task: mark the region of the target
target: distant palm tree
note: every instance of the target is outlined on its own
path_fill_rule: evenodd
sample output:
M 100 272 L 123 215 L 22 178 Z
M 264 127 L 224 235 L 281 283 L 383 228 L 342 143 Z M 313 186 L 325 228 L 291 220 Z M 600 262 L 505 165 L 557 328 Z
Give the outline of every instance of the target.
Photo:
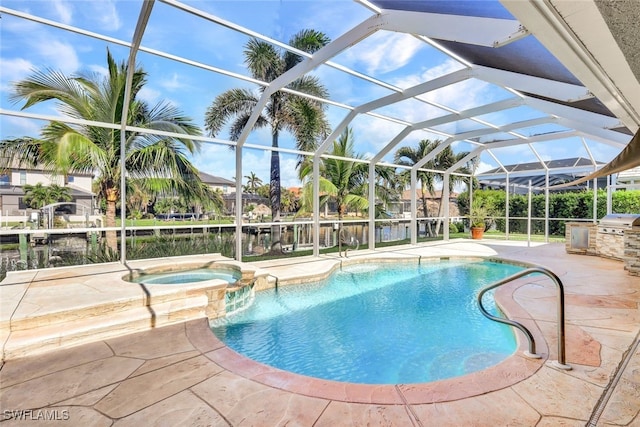
M 434 157 L 434 165 L 435 169 L 444 171 L 450 169 L 451 167 L 469 154 L 469 152 L 454 153 L 450 145 L 448 146 Z M 450 201 L 445 199 L 445 192 L 442 190 L 438 214 L 438 218 L 435 231 L 436 235 L 440 234 L 443 221 L 445 202 L 447 205 Z M 462 184 L 466 182 L 462 176 L 456 175 L 450 175 L 449 182 L 449 192 L 453 191 L 456 185 Z M 456 171 L 470 176 L 472 170 L 473 164 L 478 159 L 476 158 L 468 162 Z M 436 182 L 443 182 L 443 174 L 438 174 L 435 176 Z
M 148 207 L 152 201 L 152 196 L 139 185 L 136 183 L 132 183 L 131 189 L 127 191 L 127 207 L 128 213 L 131 217 L 135 217 L 146 214 Z
M 319 138 L 328 134 L 328 126 L 324 111 L 324 107 L 320 102 L 282 91 L 278 91 L 271 95 L 254 128 L 271 127 L 272 147 L 277 149 L 281 132 L 288 131 L 295 137 L 298 149 L 308 151 L 315 147 Z M 205 117 L 205 128 L 212 137 L 217 135 L 225 124 L 233 118 L 230 129 L 230 139 L 234 141 L 238 139 L 260 98 L 259 94 L 247 89 L 231 89 L 218 96 L 207 110 Z M 245 62 L 253 78 L 269 83 L 302 61 L 302 57 L 288 51 L 280 51 L 271 44 L 252 38 L 246 45 L 244 50 Z M 280 220 L 281 206 L 280 153 L 274 149 L 271 153 L 270 182 L 270 202 L 274 223 Z M 331 40 L 324 34 L 314 30 L 302 30 L 291 38 L 289 44 L 293 47 L 312 54 L 327 44 Z M 285 87 L 319 97 L 327 98 L 327 91 L 315 76 L 304 75 Z M 276 225 L 272 229 L 272 251 L 277 252 L 281 251 L 280 226 Z
M 330 157 L 322 159 L 320 177 L 319 175 L 320 206 L 324 206 L 331 201 L 335 202 L 339 221 L 349 209 L 365 210 L 370 206 L 366 195 L 368 168 L 367 163 L 338 159 Z M 328 154 L 340 157 L 362 159 L 361 155 L 355 153 L 354 148 L 353 134 L 351 129 L 347 128 L 333 144 Z M 312 164 L 307 164 L 300 173 L 305 181 L 303 189 L 302 205 L 303 211 L 311 211 L 313 198 Z
M 413 166 L 421 160 L 442 142 L 438 140 L 434 141 L 423 139 L 418 143 L 418 147 L 414 148 L 406 146 L 398 149 L 395 154 L 395 162 L 400 165 Z M 427 199 L 427 195 L 435 193 L 435 173 L 418 169 L 417 174 L 417 178 L 420 183 L 420 197 L 422 204 L 422 209 L 424 217 L 429 217 Z M 405 169 L 400 174 L 404 182 L 409 183 L 410 179 L 410 170 Z M 426 169 L 433 169 L 433 160 L 422 166 Z
M 320 195 L 319 200 L 320 206 L 324 206 L 331 201 L 335 202 L 339 221 L 339 236 L 342 230 L 341 222 L 345 214 L 351 209 L 358 211 L 368 211 L 370 207 L 368 198 L 369 178 L 369 165 L 364 162 L 347 160 L 331 157 L 321 159 L 319 182 Z M 333 156 L 349 159 L 363 160 L 363 156 L 355 152 L 354 145 L 354 136 L 351 128 L 347 128 L 333 144 L 328 153 Z M 380 201 L 380 205 L 374 206 L 376 218 L 386 216 L 385 209 L 385 202 L 389 200 L 388 194 L 382 183 L 392 179 L 393 172 L 391 168 L 375 167 L 376 179 L 374 180 L 376 199 Z M 305 182 L 303 187 L 300 211 L 309 212 L 312 206 L 313 198 L 312 164 L 305 164 L 300 174 Z
M 253 194 L 257 193 L 256 192 L 258 187 L 260 187 L 263 183 L 261 179 L 253 172 L 250 172 L 250 174 L 243 177 L 247 179 L 247 183 L 245 187 L 247 192 Z
M 128 125 L 149 129 L 185 134 L 183 139 L 139 132 L 126 132 L 125 164 L 128 184 L 135 181 L 142 189 L 152 194 L 180 195 L 192 200 L 208 198 L 210 191 L 202 185 L 196 169 L 188 160 L 187 155 L 196 153 L 200 146 L 188 137 L 202 134 L 198 127 L 171 104 L 162 102 L 152 108 L 137 97 L 146 83 L 146 72 L 139 68 L 134 72 L 129 105 Z M 121 169 L 120 160 L 121 130 L 87 125 L 71 125 L 53 120 L 41 130 L 41 139 L 23 138 L 1 141 L 0 146 L 0 169 L 15 164 L 30 167 L 38 167 L 59 174 L 78 172 L 95 174 L 98 199 L 106 201 L 106 226 L 116 226 L 116 205 L 119 201 Z M 26 100 L 24 108 L 49 100 L 58 100 L 61 113 L 68 117 L 107 123 L 118 124 L 122 116 L 127 69 L 123 61 L 119 66 L 107 50 L 108 76 L 90 75 L 69 76 L 49 69 L 35 72 L 32 76 L 15 84 L 12 100 Z M 117 248 L 116 232 L 106 233 L 107 246 L 112 249 Z
M 62 187 L 56 184 L 45 186 L 41 183 L 38 183 L 34 185 L 24 185 L 23 188 L 25 194 L 22 201 L 31 208 L 35 209 L 39 209 L 47 205 L 58 202 L 70 201 L 72 198 L 67 187 Z
M 281 202 L 283 211 L 288 213 L 292 212 L 296 209 L 297 205 L 297 201 L 295 196 L 293 192 L 289 189 L 283 188 L 282 194 L 282 198 Z

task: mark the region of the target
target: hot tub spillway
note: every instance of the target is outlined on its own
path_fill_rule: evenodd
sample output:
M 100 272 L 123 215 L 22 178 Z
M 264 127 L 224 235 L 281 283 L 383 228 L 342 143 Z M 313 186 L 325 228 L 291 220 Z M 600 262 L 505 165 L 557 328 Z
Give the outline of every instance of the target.
M 225 294 L 225 310 L 227 315 L 249 306 L 253 300 L 255 294 L 254 289 L 255 279 L 250 279 L 248 280 L 239 280 L 233 283 L 231 283 L 227 286 Z

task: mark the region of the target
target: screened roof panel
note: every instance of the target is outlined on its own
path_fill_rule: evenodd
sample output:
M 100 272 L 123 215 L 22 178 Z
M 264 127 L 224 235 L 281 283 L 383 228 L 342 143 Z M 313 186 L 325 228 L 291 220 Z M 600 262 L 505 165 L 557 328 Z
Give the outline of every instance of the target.
M 577 78 L 572 74 L 532 36 L 528 36 L 522 39 L 498 48 L 480 46 L 439 40 L 446 48 L 463 57 L 474 64 L 543 78 L 573 84 L 581 84 Z
M 596 113 L 607 116 L 614 117 L 613 113 L 600 101 L 596 98 L 591 98 L 577 101 L 573 102 L 565 102 L 561 100 L 545 97 L 534 94 L 524 92 L 522 93 L 533 98 L 541 99 L 550 101 L 558 104 L 563 105 L 569 106 L 577 109 L 591 112 Z
M 528 127 L 515 129 L 517 133 L 528 137 L 550 133 L 555 132 L 564 132 L 569 131 L 572 129 L 553 123 L 548 123 L 535 126 Z
M 489 113 L 477 115 L 476 118 L 492 123 L 498 126 L 502 126 L 509 125 L 513 123 L 526 122 L 536 119 L 540 119 L 545 117 L 549 117 L 549 115 L 545 113 L 525 105 L 521 105 L 516 107 Z
M 348 67 L 356 71 L 377 79 L 383 80 L 387 83 L 400 88 L 405 88 L 413 86 L 423 81 L 463 67 L 458 62 L 444 63 L 449 57 L 423 41 L 410 34 L 381 30 L 372 34 L 336 55 L 331 61 L 337 64 Z
M 588 170 L 593 168 L 594 164 L 590 159 L 582 157 L 573 157 L 571 158 L 567 158 L 551 160 L 547 160 L 543 162 L 538 161 L 506 165 L 485 171 L 478 175 L 481 179 L 488 176 L 502 174 L 505 170 L 511 173 L 528 172 L 526 173 L 537 172 L 543 175 L 546 171 L 546 168 L 551 169 L 565 169 L 578 168 L 582 170 Z M 597 165 L 605 164 L 602 162 L 596 162 Z
M 317 76 L 320 80 L 327 88 L 329 92 L 329 98 L 333 101 L 351 106 L 356 106 L 396 93 L 396 91 L 373 82 L 367 81 L 338 69 L 325 65 L 321 65 L 313 70 L 313 75 Z
M 359 2 L 335 2 L 329 7 L 323 2 L 221 2 L 154 2 L 136 58 L 150 75 L 144 98 L 151 101 L 162 99 L 181 107 L 200 124 L 207 107 L 218 94 L 230 88 L 244 87 L 256 90 L 267 85 L 279 89 L 275 82 L 252 83 L 233 75 L 249 76 L 242 53 L 245 42 L 254 36 L 283 48 L 293 34 L 303 28 L 315 28 L 327 34 L 333 41 L 290 74 L 292 79 L 307 74 L 316 76 L 328 87 L 327 114 L 333 132 L 341 126 L 354 128 L 357 152 L 377 154 L 377 150 L 386 150 L 383 159 L 389 159 L 397 147 L 413 145 L 422 138 L 478 141 L 503 163 L 516 156 L 523 161 L 536 158 L 527 144 L 531 141 L 543 156 L 561 155 L 546 148 L 562 142 L 548 142 L 545 134 L 570 130 L 587 139 L 592 156 L 610 158 L 626 144 L 633 133 L 618 117 L 620 97 L 604 95 L 600 101 L 575 75 L 586 81 L 596 67 L 554 56 L 555 46 L 541 43 L 543 32 L 499 34 L 502 29 L 518 29 L 517 15 L 523 20 L 529 17 L 509 12 L 498 0 L 398 1 L 379 0 L 372 3 L 385 10 L 380 17 Z M 37 54 L 28 65 L 71 67 L 73 55 L 64 58 L 45 52 L 61 44 L 81 57 L 82 66 L 99 71 L 108 45 L 119 61 L 128 58 L 129 48 L 34 22 L 41 16 L 59 23 L 122 39 L 129 45 L 143 2 L 74 2 L 73 15 L 66 16 L 37 2 L 28 3 L 34 18 L 20 19 L 5 8 L 25 9 L 24 2 L 8 0 L 2 6 L 3 69 L 2 88 L 27 74 L 13 73 L 21 51 Z M 248 126 L 246 143 L 265 148 L 271 146 L 270 132 L 251 130 Z M 479 30 L 495 19 L 502 21 L 494 33 L 502 37 L 494 46 L 476 44 L 487 42 L 487 35 Z M 448 28 L 431 28 L 436 22 L 431 14 L 445 14 L 451 22 L 482 23 Z M 279 147 L 290 149 L 296 145 L 291 136 L 283 134 Z M 29 111 L 51 115 L 58 114 L 52 106 L 38 107 Z M 354 108 L 353 120 L 344 120 Z M 100 16 L 112 17 L 110 21 L 99 21 Z M 175 60 L 161 57 L 175 54 Z M 482 152 L 481 159 L 492 157 Z M 606 80 L 600 74 L 592 78 Z M 396 95 L 392 102 L 384 99 Z M 148 48 L 159 50 L 148 54 Z
M 483 129 L 491 129 L 485 125 L 469 119 L 464 119 L 453 122 L 447 123 L 442 125 L 434 126 L 433 129 L 442 132 L 454 135 L 478 130 Z
M 474 78 L 470 78 L 463 81 L 455 83 L 442 87 L 419 96 L 419 98 L 438 103 L 457 111 L 465 110 L 507 99 L 515 98 L 514 94 L 495 85 Z M 453 94 L 464 94 L 464 96 L 453 96 Z
M 478 137 L 470 138 L 472 141 L 481 143 L 486 144 L 503 141 L 510 141 L 518 138 L 511 133 L 503 132 L 494 132 L 487 135 L 483 135 Z
M 451 1 L 426 1 L 404 0 L 374 0 L 372 3 L 383 9 L 391 9 L 433 13 L 456 15 L 508 19 L 515 19 L 497 0 L 473 0 Z
M 422 121 L 426 118 L 435 118 L 444 116 L 450 114 L 449 111 L 440 108 L 429 103 L 412 98 L 401 100 L 401 101 L 372 110 L 373 112 L 396 118 L 403 121 L 414 123 Z

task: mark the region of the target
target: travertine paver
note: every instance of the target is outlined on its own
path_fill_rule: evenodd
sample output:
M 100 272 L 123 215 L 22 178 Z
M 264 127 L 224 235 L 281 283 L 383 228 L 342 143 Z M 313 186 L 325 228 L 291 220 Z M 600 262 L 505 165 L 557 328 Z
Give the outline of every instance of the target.
M 541 414 L 567 418 L 588 420 L 592 410 L 603 392 L 603 388 L 575 377 L 569 373 L 545 366 L 533 376 L 513 386 L 512 389 L 530 405 Z
M 314 427 L 353 426 L 368 426 L 372 425 L 387 426 L 409 426 L 417 424 L 417 420 L 409 407 L 400 405 L 387 405 L 357 404 L 334 401 L 330 403 L 319 419 L 314 425 Z
M 114 355 L 111 349 L 103 342 L 97 342 L 88 344 L 74 348 L 48 353 L 35 357 L 20 359 L 11 362 L 10 369 L 4 369 L 0 370 L 0 386 L 3 388 L 56 372 L 101 359 L 105 359 Z
M 145 408 L 140 411 L 119 420 L 114 424 L 114 427 L 124 427 L 157 426 L 161 425 L 174 427 L 183 426 L 221 426 L 230 425 L 218 412 L 195 395 L 190 390 L 186 390 Z
M 414 405 L 413 409 L 421 421 L 426 425 L 448 426 L 452 427 L 463 426 L 535 426 L 541 415 L 531 407 L 528 402 L 510 389 L 506 389 L 475 397 L 448 402 L 425 405 Z
M 114 418 L 119 418 L 129 415 L 158 401 L 171 396 L 187 388 L 199 383 L 221 371 L 221 368 L 202 355 L 199 355 L 193 358 L 178 362 L 172 365 L 125 380 L 117 387 L 95 405 L 96 409 Z M 130 398 L 135 395 L 135 399 Z
M 191 351 L 196 349 L 183 332 L 185 327 L 182 323 L 179 325 L 174 325 L 164 328 L 158 328 L 155 333 L 148 336 L 143 340 L 137 341 L 133 341 L 126 336 L 110 339 L 106 342 L 116 355 L 149 360 Z
M 525 248 L 512 244 L 478 245 L 466 242 L 462 244 L 439 244 L 432 247 L 406 247 L 393 255 L 459 254 L 494 255 L 521 261 L 536 261 L 561 274 L 567 293 L 567 357 L 574 370 L 561 372 L 550 364 L 556 353 L 556 313 L 552 287 L 541 278 L 531 278 L 501 292 L 500 298 L 514 296 L 523 306 L 507 304 L 509 310 L 547 340 L 538 344 L 540 352 L 551 360 L 535 361 L 518 354 L 500 368 L 430 385 L 378 386 L 339 384 L 296 376 L 261 365 L 237 355 L 213 337 L 205 318 L 35 356 L 8 361 L 0 371 L 0 416 L 6 420 L 1 426 L 48 425 L 117 426 L 219 426 L 254 425 L 343 426 L 362 425 L 414 426 L 584 426 L 640 328 L 640 278 L 627 276 L 617 261 L 565 254 L 563 244 Z M 640 426 L 640 353 L 636 350 L 601 415 L 598 426 Z M 327 259 L 295 266 L 295 272 L 287 271 L 290 259 L 275 268 L 282 276 L 330 270 L 331 263 Z M 69 419 L 47 422 L 27 418 L 27 408 L 48 416 L 66 415 Z
M 3 384 L 0 400 L 2 408 L 17 409 L 32 409 L 44 407 L 116 382 L 123 381 L 143 363 L 139 360 L 119 357 L 115 356 L 82 364 L 25 381 L 5 388 Z M 11 369 L 10 363 L 6 363 L 3 369 Z
M 257 425 L 257 420 L 264 425 L 286 425 L 290 423 L 297 425 L 312 425 L 329 403 L 325 400 L 294 394 L 263 385 L 228 372 L 223 372 L 194 387 L 193 392 L 218 410 L 233 425 Z

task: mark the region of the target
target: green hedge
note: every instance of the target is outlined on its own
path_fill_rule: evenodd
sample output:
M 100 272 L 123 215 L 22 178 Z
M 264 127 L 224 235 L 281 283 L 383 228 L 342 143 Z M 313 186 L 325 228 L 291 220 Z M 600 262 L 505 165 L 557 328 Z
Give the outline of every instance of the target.
M 549 194 L 549 218 L 593 219 L 593 191 L 576 192 L 554 193 Z M 640 213 L 640 190 L 631 190 L 629 191 L 617 191 L 612 194 L 612 211 L 616 213 Z M 482 200 L 496 217 L 504 217 L 506 192 L 500 190 L 475 190 L 474 199 Z M 528 217 L 528 195 L 521 195 L 511 194 L 509 198 L 509 218 L 519 217 L 524 218 Z M 545 218 L 545 194 L 537 194 L 532 196 L 532 218 Z M 597 219 L 602 218 L 606 213 L 606 190 L 597 190 Z M 457 199 L 461 215 L 467 216 L 469 212 L 469 197 L 468 192 L 462 192 Z M 527 224 L 526 220 L 511 219 L 509 225 L 510 232 L 519 233 L 526 233 Z M 564 235 L 564 221 L 549 221 L 549 235 Z M 532 233 L 537 234 L 544 233 L 544 220 L 532 220 Z M 495 219 L 496 229 L 503 232 L 506 228 L 504 219 Z

